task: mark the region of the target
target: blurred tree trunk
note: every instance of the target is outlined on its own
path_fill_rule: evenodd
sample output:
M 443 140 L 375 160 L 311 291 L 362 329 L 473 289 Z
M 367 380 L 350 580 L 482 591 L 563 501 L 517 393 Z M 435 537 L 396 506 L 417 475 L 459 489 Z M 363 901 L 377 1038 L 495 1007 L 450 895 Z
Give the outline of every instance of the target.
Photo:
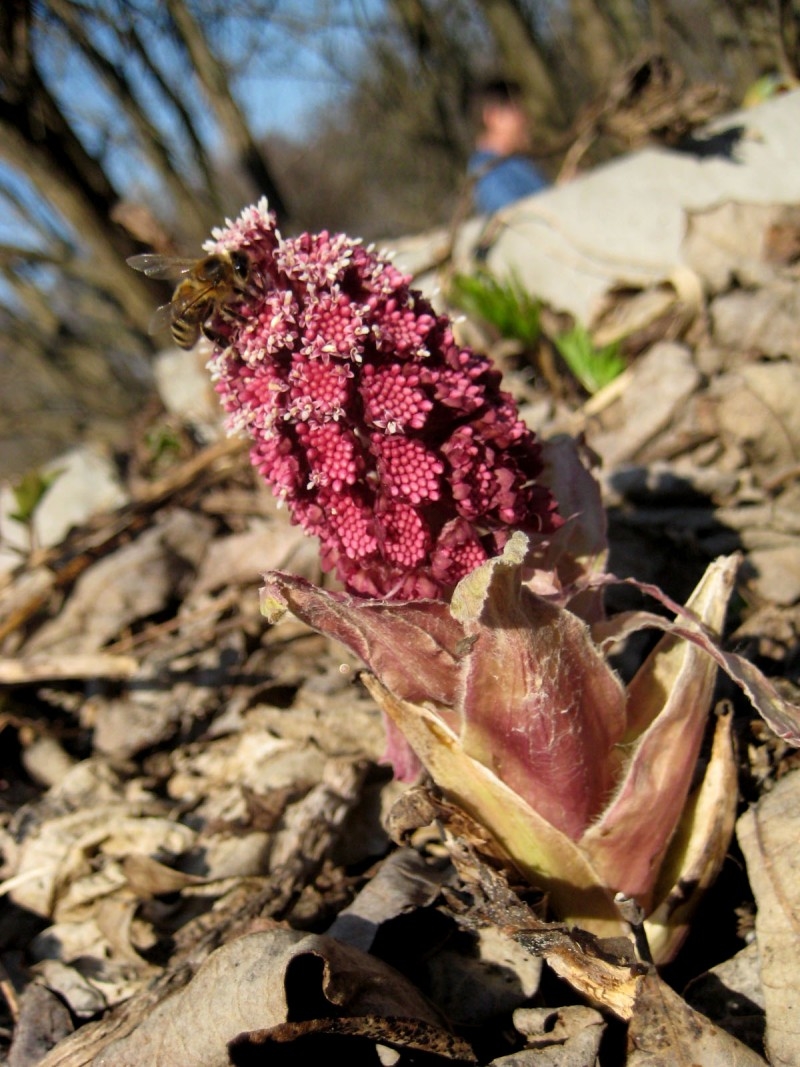
M 782 17 L 782 0 L 716 0 L 712 3 L 700 5 L 688 0 L 652 0 L 662 31 L 664 53 L 673 54 L 691 74 L 692 65 L 709 70 L 709 60 L 715 60 L 715 76 L 730 86 L 736 86 L 740 93 L 760 75 L 769 72 L 792 73 L 787 51 L 787 22 Z M 795 33 L 800 19 L 800 5 L 794 0 L 796 11 L 788 26 L 794 23 Z
M 626 58 L 630 59 L 640 50 L 650 35 L 649 22 L 647 11 L 648 5 L 644 8 L 634 0 L 606 0 L 602 7 L 606 14 L 613 33 L 617 36 L 622 46 Z
M 205 191 L 193 189 L 182 174 L 172 164 L 168 147 L 164 142 L 158 129 L 139 105 L 133 87 L 125 73 L 98 50 L 89 38 L 76 6 L 68 0 L 48 0 L 48 8 L 64 25 L 72 42 L 78 47 L 95 71 L 107 91 L 136 132 L 143 156 L 162 179 L 171 198 L 175 212 L 195 239 L 199 241 L 203 239 L 212 225 L 219 221 L 221 206 L 217 201 L 210 205 Z
M 58 210 L 88 247 L 96 265 L 98 285 L 113 297 L 130 321 L 144 328 L 152 312 L 152 291 L 148 284 L 132 275 L 125 262 L 126 257 L 138 250 L 136 244 L 111 221 L 111 212 L 119 198 L 103 169 L 85 150 L 38 73 L 30 48 L 30 5 L 28 0 L 9 0 L 0 12 L 0 64 L 4 72 L 0 85 L 0 153 L 19 171 L 27 176 L 44 198 Z
M 750 53 L 752 78 L 754 78 L 768 72 L 791 73 L 786 69 L 787 63 L 786 45 L 783 39 L 784 23 L 780 0 L 749 0 L 745 3 L 741 0 L 729 0 L 728 5 L 740 27 L 740 36 L 746 52 Z M 800 5 L 795 4 L 795 30 L 800 19 Z
M 779 19 L 782 47 L 781 73 L 789 77 L 797 78 L 800 74 L 800 0 L 777 0 L 779 12 Z
M 173 88 L 155 63 L 131 17 L 126 26 L 117 28 L 122 42 L 138 59 L 147 73 L 157 85 L 159 89 L 172 108 L 178 125 L 192 148 L 194 162 L 198 168 L 207 198 L 218 222 L 225 212 L 223 191 L 220 187 L 220 180 L 211 164 L 204 146 L 201 141 L 194 123 L 183 101 Z
M 456 158 L 463 152 L 465 143 L 464 106 L 472 80 L 470 59 L 446 31 L 441 18 L 424 0 L 389 0 L 389 6 L 414 53 L 425 78 L 429 92 L 424 95 L 429 102 L 436 128 L 436 138 L 444 150 Z
M 554 71 L 543 46 L 517 0 L 476 0 L 491 32 L 500 56 L 505 76 L 519 83 L 525 96 L 526 104 L 537 126 L 537 139 L 566 128 L 569 123 L 569 115 L 565 106 Z
M 617 72 L 620 60 L 628 54 L 628 43 L 620 34 L 618 29 L 610 19 L 610 12 L 607 5 L 603 5 L 605 15 L 595 0 L 571 0 L 569 5 L 575 44 L 583 77 L 588 81 L 588 87 L 594 96 L 605 91 Z
M 241 170 L 253 182 L 253 196 L 265 195 L 280 224 L 285 222 L 288 214 L 286 205 L 263 154 L 231 92 L 227 73 L 210 48 L 203 28 L 195 19 L 184 0 L 166 0 L 166 6 L 179 38 L 188 53 L 195 72 L 205 91 L 210 105 L 216 116 L 223 134 Z

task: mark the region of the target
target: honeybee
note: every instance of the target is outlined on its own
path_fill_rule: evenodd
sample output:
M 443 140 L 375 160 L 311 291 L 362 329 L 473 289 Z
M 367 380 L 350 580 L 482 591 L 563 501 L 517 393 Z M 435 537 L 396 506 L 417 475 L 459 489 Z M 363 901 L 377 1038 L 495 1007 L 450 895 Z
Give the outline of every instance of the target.
M 130 266 L 153 278 L 171 278 L 185 276 L 177 285 L 170 302 L 157 309 L 149 325 L 149 332 L 154 333 L 169 326 L 175 343 L 183 349 L 193 348 L 202 333 L 214 342 L 222 341 L 204 324 L 216 312 L 230 310 L 230 303 L 246 292 L 250 271 L 250 261 L 245 252 L 238 251 L 214 253 L 198 260 L 184 259 L 152 253 L 136 255 L 126 259 Z

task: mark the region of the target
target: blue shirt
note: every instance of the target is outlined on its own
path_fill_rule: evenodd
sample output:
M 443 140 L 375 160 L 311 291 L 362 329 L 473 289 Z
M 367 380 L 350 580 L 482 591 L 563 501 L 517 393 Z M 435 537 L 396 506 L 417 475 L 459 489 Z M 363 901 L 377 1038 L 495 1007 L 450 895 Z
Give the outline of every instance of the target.
M 492 214 L 510 203 L 540 191 L 549 184 L 530 160 L 522 156 L 502 156 L 487 150 L 477 150 L 471 155 L 468 166 L 468 174 L 477 176 L 473 196 L 476 208 L 481 214 Z

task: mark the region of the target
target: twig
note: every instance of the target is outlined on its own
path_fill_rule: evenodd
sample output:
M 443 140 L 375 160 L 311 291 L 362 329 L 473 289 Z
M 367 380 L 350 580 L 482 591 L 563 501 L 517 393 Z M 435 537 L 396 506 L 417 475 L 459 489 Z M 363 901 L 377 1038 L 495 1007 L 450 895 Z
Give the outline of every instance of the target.
M 110 679 L 130 678 L 139 669 L 138 661 L 132 657 L 99 653 L 93 654 L 36 657 L 27 661 L 10 658 L 0 658 L 0 685 L 17 686 L 40 682 L 105 678 Z
M 19 1018 L 19 1002 L 11 979 L 1 960 L 0 962 L 0 992 L 5 1000 L 12 1019 L 15 1024 Z

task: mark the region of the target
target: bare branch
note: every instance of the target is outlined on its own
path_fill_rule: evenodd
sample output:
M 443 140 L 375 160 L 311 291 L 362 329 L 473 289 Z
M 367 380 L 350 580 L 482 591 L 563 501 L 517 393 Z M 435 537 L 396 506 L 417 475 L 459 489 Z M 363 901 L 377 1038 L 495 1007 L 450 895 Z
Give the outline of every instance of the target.
M 191 189 L 182 174 L 174 167 L 167 143 L 161 132 L 138 103 L 134 87 L 123 69 L 113 63 L 99 51 L 88 35 L 87 28 L 78 16 L 76 6 L 66 0 L 48 0 L 49 8 L 67 29 L 71 41 L 84 55 L 119 110 L 128 120 L 136 133 L 141 150 L 168 191 L 176 210 L 180 216 L 195 223 L 198 235 L 204 234 L 211 222 L 196 191 Z
M 284 221 L 287 215 L 286 206 L 263 155 L 231 91 L 226 71 L 211 50 L 202 29 L 195 20 L 184 0 L 168 0 L 166 5 L 179 37 L 205 90 L 210 105 L 216 114 L 220 128 L 243 172 L 249 176 L 254 186 L 254 193 L 266 195 L 279 220 Z

